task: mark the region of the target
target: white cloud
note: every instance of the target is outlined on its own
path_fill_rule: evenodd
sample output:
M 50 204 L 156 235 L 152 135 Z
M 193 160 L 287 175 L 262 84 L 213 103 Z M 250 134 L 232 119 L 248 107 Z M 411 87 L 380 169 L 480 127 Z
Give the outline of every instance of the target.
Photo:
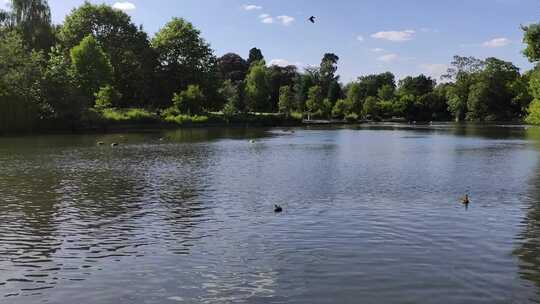
M 441 76 L 446 73 L 449 66 L 446 64 L 422 64 L 419 66 L 422 72 L 436 79 L 440 79 Z
M 276 65 L 277 66 L 284 67 L 292 65 L 299 67 L 305 66 L 304 65 L 304 64 L 300 62 L 291 62 L 285 59 L 272 59 L 268 64 L 268 66 Z
M 414 35 L 416 32 L 413 30 L 406 30 L 402 31 L 383 31 L 372 34 L 371 37 L 377 39 L 381 39 L 395 42 L 399 42 L 412 40 Z
M 113 4 L 113 8 L 126 12 L 134 11 L 136 8 L 135 4 L 134 4 L 130 2 L 117 2 Z
M 385 52 L 385 50 L 381 48 L 372 48 L 371 51 L 376 53 L 380 53 Z
M 377 58 L 377 60 L 389 63 L 395 61 L 399 59 L 399 56 L 396 54 L 393 53 L 389 54 L 383 55 Z
M 276 17 L 278 18 L 276 19 L 280 20 L 283 25 L 287 26 L 291 24 L 291 23 L 295 21 L 295 18 L 285 15 L 281 15 Z
M 250 11 L 255 10 L 261 10 L 262 8 L 262 6 L 252 5 L 243 5 L 244 10 Z
M 278 66 L 283 67 L 290 65 L 290 62 L 284 59 L 274 59 L 270 61 L 269 66 L 274 65 Z
M 265 17 L 267 18 L 262 18 L 261 22 L 266 24 L 270 24 L 274 23 L 274 19 L 271 17 Z
M 363 36 L 361 35 L 359 35 L 356 37 L 358 41 L 363 42 L 365 40 Z
M 487 41 L 482 44 L 483 47 L 490 48 L 494 48 L 503 47 L 508 45 L 512 42 L 507 38 L 502 37 L 498 38 L 495 38 L 491 40 Z
M 270 15 L 268 14 L 262 14 L 258 16 L 260 17 L 258 18 L 264 19 L 270 17 Z

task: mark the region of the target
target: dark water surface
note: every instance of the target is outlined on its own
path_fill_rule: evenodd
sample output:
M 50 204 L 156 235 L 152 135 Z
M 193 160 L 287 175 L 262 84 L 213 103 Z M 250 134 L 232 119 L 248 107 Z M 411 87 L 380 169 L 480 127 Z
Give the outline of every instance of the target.
M 0 303 L 438 303 L 540 303 L 540 129 L 515 126 L 486 127 L 441 125 L 428 127 L 379 126 L 336 129 L 296 129 L 294 133 L 280 129 L 202 129 L 110 135 L 56 135 L 0 138 Z M 468 191 L 473 201 L 467 210 L 457 202 Z M 286 210 L 278 215 L 272 213 L 275 202 Z M 120 142 L 120 146 L 111 149 L 110 142 Z M 98 140 L 108 144 L 97 147 Z

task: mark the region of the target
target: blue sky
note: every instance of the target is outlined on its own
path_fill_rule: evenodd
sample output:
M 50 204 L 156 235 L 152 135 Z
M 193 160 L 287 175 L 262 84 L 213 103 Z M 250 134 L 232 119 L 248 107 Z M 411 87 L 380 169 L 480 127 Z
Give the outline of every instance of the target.
M 297 64 L 301 66 L 318 65 L 324 52 L 335 52 L 340 58 L 339 73 L 345 83 L 361 75 L 391 71 L 399 77 L 422 73 L 438 77 L 455 54 L 484 58 L 492 56 L 511 61 L 524 70 L 532 67 L 521 54 L 523 47 L 520 25 L 540 21 L 540 1 L 536 0 L 307 0 L 125 0 L 115 1 L 89 1 L 114 5 L 130 14 L 136 24 L 142 24 L 151 35 L 173 17 L 182 17 L 194 23 L 218 55 L 234 52 L 246 57 L 250 48 L 255 46 L 261 48 L 268 62 Z M 83 0 L 49 0 L 55 23 L 60 23 L 71 9 L 83 3 Z M 318 16 L 317 23 L 313 25 L 305 20 L 312 15 Z

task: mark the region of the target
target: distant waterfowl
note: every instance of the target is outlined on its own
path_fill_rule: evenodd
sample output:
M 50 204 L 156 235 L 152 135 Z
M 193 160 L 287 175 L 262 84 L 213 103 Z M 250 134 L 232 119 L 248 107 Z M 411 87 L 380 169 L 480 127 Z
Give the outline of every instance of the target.
M 111 147 L 116 147 L 120 144 L 117 143 L 111 143 Z
M 100 141 L 96 143 L 98 144 L 96 145 L 100 145 L 99 146 L 106 144 L 105 143 Z
M 253 140 L 248 141 L 252 144 L 257 143 L 255 142 L 257 141 Z
M 275 205 L 274 208 L 274 212 L 276 213 L 280 213 L 284 210 L 283 209 L 281 206 L 277 205 Z
M 308 18 L 309 21 L 314 24 L 315 22 L 316 17 L 314 16 L 310 16 L 312 17 Z
M 461 204 L 468 205 L 470 202 L 468 194 L 466 194 L 462 199 L 461 201 L 463 203 Z

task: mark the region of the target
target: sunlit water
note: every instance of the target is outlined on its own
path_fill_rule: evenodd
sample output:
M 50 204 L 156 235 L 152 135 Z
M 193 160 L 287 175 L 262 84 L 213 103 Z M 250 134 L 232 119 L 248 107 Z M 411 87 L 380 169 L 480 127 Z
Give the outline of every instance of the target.
M 445 125 L 428 127 L 379 126 L 336 129 L 302 129 L 288 130 L 200 129 L 129 134 L 16 137 L 0 138 L 0 303 L 426 303 L 540 303 L 540 129 L 515 127 L 454 127 Z M 467 210 L 459 202 L 459 197 L 468 192 L 473 202 Z M 273 212 L 273 204 L 281 204 L 285 211 L 278 215 Z M 121 143 L 117 148 L 109 147 L 112 142 Z

